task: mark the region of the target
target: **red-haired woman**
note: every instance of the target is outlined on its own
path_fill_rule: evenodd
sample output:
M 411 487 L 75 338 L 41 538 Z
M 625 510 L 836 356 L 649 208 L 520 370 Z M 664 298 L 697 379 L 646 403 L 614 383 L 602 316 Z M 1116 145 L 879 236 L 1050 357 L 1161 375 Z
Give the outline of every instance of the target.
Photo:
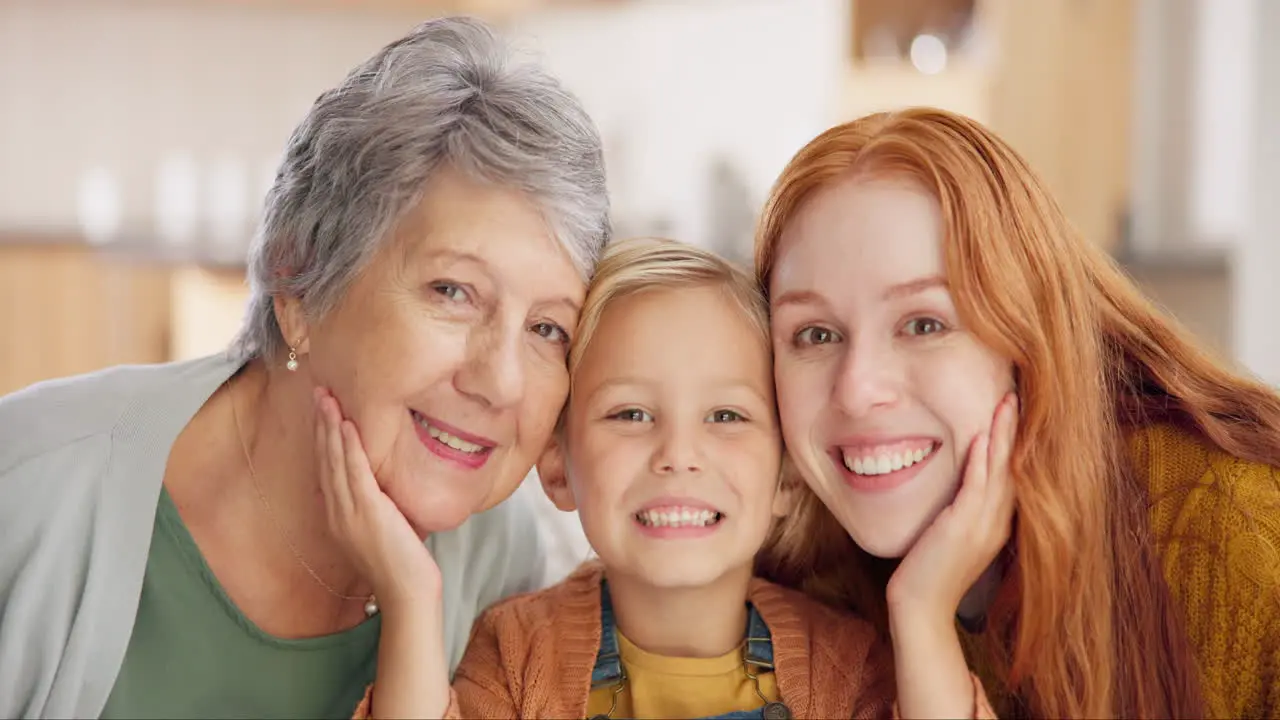
M 895 564 L 954 499 L 969 447 L 988 427 L 998 402 L 1012 387 L 1020 400 L 1020 418 L 1012 465 L 1017 496 L 1015 528 L 1004 554 L 975 584 L 957 612 L 969 652 L 1002 716 L 1085 717 L 1278 717 L 1280 711 L 1280 402 L 1276 392 L 1214 360 L 1142 295 L 1101 249 L 1076 234 L 1039 179 L 1009 146 L 973 120 L 932 108 L 863 117 L 825 132 L 796 154 L 774 187 L 757 237 L 757 271 L 770 300 L 780 418 L 790 456 L 819 499 L 800 511 L 826 517 L 827 533 L 780 538 L 759 564 L 764 575 L 879 619 L 892 634 L 887 605 L 912 602 L 911 589 L 894 585 Z

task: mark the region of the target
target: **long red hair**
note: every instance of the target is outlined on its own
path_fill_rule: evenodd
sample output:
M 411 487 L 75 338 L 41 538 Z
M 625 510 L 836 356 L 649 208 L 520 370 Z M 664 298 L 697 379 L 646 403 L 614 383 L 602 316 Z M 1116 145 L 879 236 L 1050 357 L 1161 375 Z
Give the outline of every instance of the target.
M 1147 485 L 1125 452 L 1126 431 L 1151 422 L 1174 422 L 1191 429 L 1227 452 L 1251 461 L 1280 466 L 1280 399 L 1271 389 L 1218 363 L 1144 297 L 1104 251 L 1076 234 L 1042 183 L 1017 153 L 978 122 L 945 111 L 920 108 L 869 116 L 830 129 L 806 145 L 784 169 L 765 208 L 756 243 L 756 274 L 767 294 L 782 231 L 814 191 L 853 174 L 910 178 L 932 193 L 940 203 L 945 230 L 943 251 L 946 273 L 959 314 L 979 339 L 1014 363 L 1021 408 L 1019 435 L 1012 462 L 1018 496 L 1011 565 L 989 617 L 981 654 L 1009 694 L 1009 712 L 1047 717 L 1195 717 L 1205 712 L 1197 667 L 1180 611 L 1163 579 L 1151 536 Z M 892 566 L 859 550 L 814 497 L 806 497 L 792 522 L 778 532 L 760 558 L 759 572 L 884 623 L 884 589 Z

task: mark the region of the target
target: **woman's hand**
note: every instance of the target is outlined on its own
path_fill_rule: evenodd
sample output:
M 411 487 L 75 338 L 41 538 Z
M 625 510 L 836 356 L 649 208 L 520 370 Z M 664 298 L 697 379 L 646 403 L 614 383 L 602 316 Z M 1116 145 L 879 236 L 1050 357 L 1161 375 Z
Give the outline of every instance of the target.
M 384 611 L 389 605 L 402 603 L 439 605 L 441 593 L 440 571 L 423 542 L 395 504 L 381 489 L 373 473 L 354 424 L 344 419 L 335 397 L 319 387 L 315 392 L 316 421 L 315 430 L 321 489 L 325 500 L 329 528 L 373 589 Z
M 997 407 L 990 431 L 974 439 L 959 490 L 953 503 L 945 508 L 915 543 L 890 580 L 887 591 L 900 717 L 973 717 L 985 707 L 967 663 L 954 623 L 959 603 L 1004 547 L 1011 533 L 1015 494 L 1008 467 L 1017 426 L 1017 399 L 1011 393 Z
M 372 585 L 383 613 L 376 682 L 372 691 L 370 714 L 377 717 L 440 718 L 449 704 L 449 682 L 444 637 L 440 570 L 422 541 L 402 513 L 377 483 L 353 422 L 344 419 L 335 397 L 323 389 L 315 390 L 316 421 L 315 440 L 329 526 L 361 573 Z
M 927 612 L 951 623 L 962 599 L 1005 546 L 1011 534 L 1015 494 L 1008 467 L 1017 428 L 1017 397 L 1010 393 L 997 406 L 990 431 L 980 434 L 972 443 L 957 496 L 924 531 L 897 568 L 888 584 L 887 597 L 891 610 L 898 607 L 916 612 Z

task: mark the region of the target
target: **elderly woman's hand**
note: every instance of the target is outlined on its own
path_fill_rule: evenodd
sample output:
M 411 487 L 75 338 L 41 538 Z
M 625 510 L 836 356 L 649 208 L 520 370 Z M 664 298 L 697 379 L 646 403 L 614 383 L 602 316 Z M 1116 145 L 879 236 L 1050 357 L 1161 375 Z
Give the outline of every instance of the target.
M 439 606 L 441 593 L 440 571 L 424 543 L 392 500 L 382 491 L 372 471 L 354 423 L 344 418 L 336 399 L 326 389 L 318 388 L 315 392 L 316 421 L 315 426 L 317 460 L 330 530 L 343 545 L 348 555 L 369 582 L 382 606 L 406 603 Z

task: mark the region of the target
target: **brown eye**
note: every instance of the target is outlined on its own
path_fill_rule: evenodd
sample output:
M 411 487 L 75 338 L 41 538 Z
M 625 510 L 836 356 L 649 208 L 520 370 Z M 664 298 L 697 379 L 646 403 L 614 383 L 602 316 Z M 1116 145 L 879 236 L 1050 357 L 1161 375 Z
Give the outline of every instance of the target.
M 829 329 L 818 326 L 811 326 L 801 329 L 795 336 L 794 341 L 796 345 L 801 346 L 819 345 L 832 343 L 837 341 L 837 335 Z
M 530 330 L 540 337 L 559 344 L 568 345 L 570 340 L 567 332 L 558 325 L 548 322 L 538 322 L 531 326 Z
M 609 418 L 626 422 L 652 422 L 652 416 L 643 410 L 636 408 L 630 408 L 619 411 L 610 416 Z
M 466 290 L 461 286 L 456 284 L 444 282 L 432 284 L 431 289 L 436 293 L 448 301 L 454 303 L 462 303 L 470 301 Z
M 944 331 L 946 327 L 942 322 L 934 318 L 924 317 L 920 317 L 909 321 L 904 327 L 904 332 L 909 335 L 918 336 L 937 334 Z

